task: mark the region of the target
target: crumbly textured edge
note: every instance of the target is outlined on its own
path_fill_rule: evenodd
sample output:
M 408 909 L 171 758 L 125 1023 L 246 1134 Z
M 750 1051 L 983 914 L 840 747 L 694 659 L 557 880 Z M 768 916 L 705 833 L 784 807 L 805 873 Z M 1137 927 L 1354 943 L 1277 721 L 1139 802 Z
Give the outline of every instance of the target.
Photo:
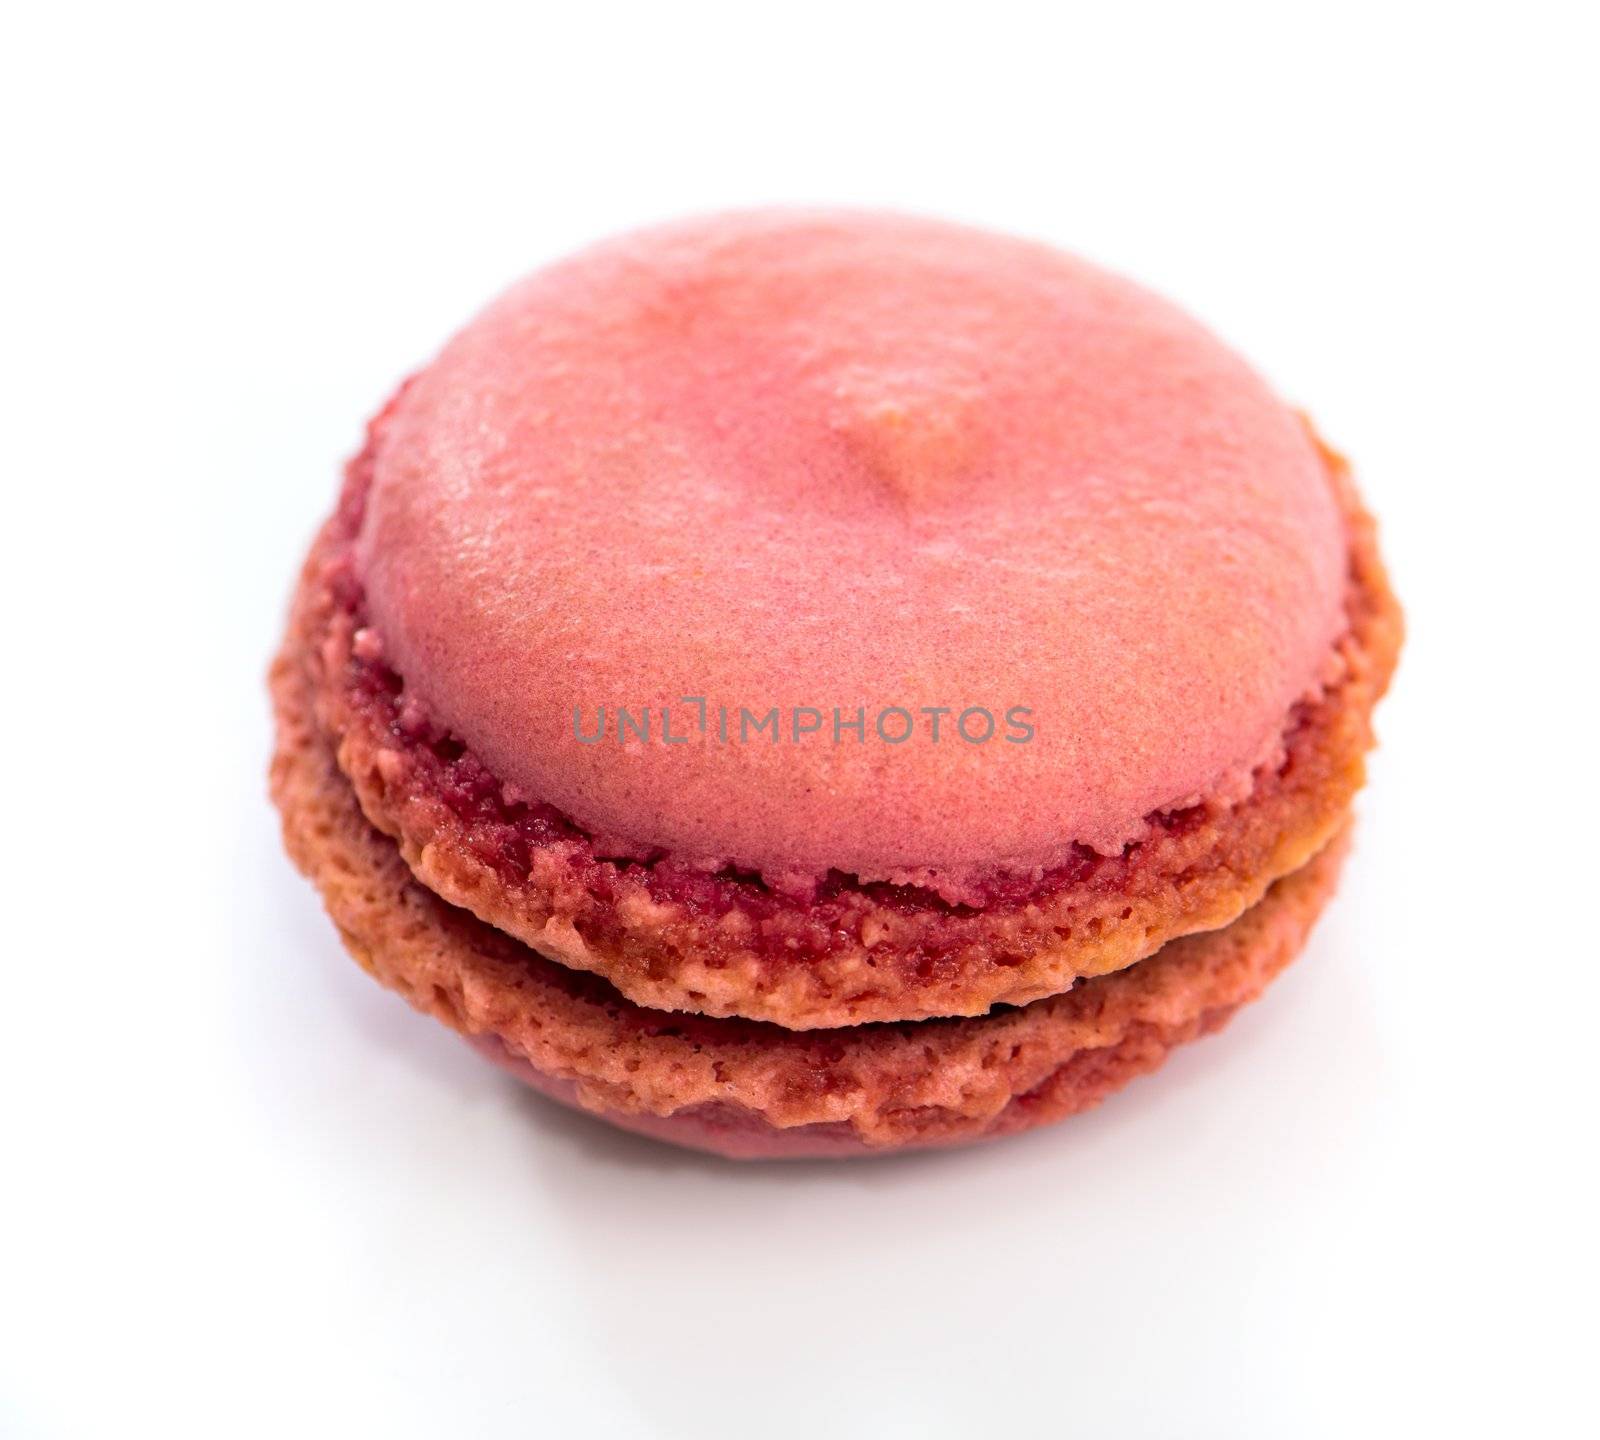
M 1342 835 L 1227 928 L 1177 941 L 1135 967 L 1079 983 L 1065 994 L 985 1016 L 792 1032 L 765 1022 L 656 1012 L 633 1004 L 598 977 L 562 966 L 439 897 L 416 879 L 394 842 L 368 823 L 317 719 L 303 658 L 291 643 L 270 674 L 278 731 L 270 781 L 289 854 L 316 885 L 348 949 L 371 974 L 411 1003 L 528 1071 L 540 1088 L 636 1129 L 728 1154 L 763 1153 L 750 1136 L 802 1128 L 791 1154 L 824 1154 L 957 1143 L 1012 1132 L 1080 1111 L 1161 1062 L 1171 1048 L 1217 1028 L 1297 954 L 1335 883 L 1346 844 Z M 691 1121 L 678 1133 L 655 1123 L 664 1116 Z
M 742 901 L 749 880 L 713 878 L 714 904 L 688 904 L 661 887 L 662 870 L 599 859 L 582 839 L 526 846 L 526 865 L 510 871 L 495 851 L 505 824 L 452 809 L 435 780 L 431 750 L 358 700 L 351 682 L 358 621 L 337 591 L 350 583 L 346 554 L 363 458 L 354 462 L 345 502 L 312 549 L 296 599 L 288 642 L 310 674 L 320 723 L 336 739 L 338 760 L 370 821 L 397 840 L 407 864 L 431 890 L 569 967 L 603 975 L 632 1001 L 657 1009 L 768 1020 L 792 1030 L 986 1012 L 995 1003 L 1022 1004 L 1066 990 L 1076 979 L 1130 966 L 1178 936 L 1224 926 L 1257 901 L 1275 879 L 1304 865 L 1335 833 L 1364 778 L 1373 707 L 1386 688 L 1398 654 L 1403 623 L 1378 552 L 1374 522 L 1361 505 L 1342 458 L 1324 449 L 1329 475 L 1344 508 L 1350 539 L 1349 630 L 1341 642 L 1342 674 L 1316 701 L 1298 706 L 1286 726 L 1283 765 L 1260 775 L 1247 799 L 1153 818 L 1152 837 L 1113 857 L 1084 854 L 1070 876 L 1045 876 L 1036 891 L 978 908 L 951 906 L 889 887 L 843 885 L 818 903 L 760 894 L 758 908 Z

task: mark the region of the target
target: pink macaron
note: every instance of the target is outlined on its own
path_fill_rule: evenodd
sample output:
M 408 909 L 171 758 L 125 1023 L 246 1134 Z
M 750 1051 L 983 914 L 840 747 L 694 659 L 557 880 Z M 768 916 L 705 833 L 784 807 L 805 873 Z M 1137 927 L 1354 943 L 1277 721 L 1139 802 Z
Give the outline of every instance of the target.
M 530 276 L 473 319 L 379 414 L 306 568 L 274 685 L 281 726 L 275 785 L 292 851 L 321 887 L 347 941 L 370 968 L 542 1090 L 644 1131 L 729 1153 L 847 1153 L 997 1134 L 1080 1108 L 1252 998 L 1298 946 L 1324 898 L 1400 637 L 1399 613 L 1346 467 L 1242 360 L 1181 311 L 1132 284 L 1048 247 L 930 221 L 856 213 L 759 212 L 689 221 L 612 241 Z M 393 914 L 351 900 L 350 875 L 369 872 Z M 579 1013 L 595 1021 L 587 1049 L 554 1043 Z M 1018 1058 L 986 1044 L 1023 1027 Z M 956 1054 L 990 1056 L 975 1077 Z

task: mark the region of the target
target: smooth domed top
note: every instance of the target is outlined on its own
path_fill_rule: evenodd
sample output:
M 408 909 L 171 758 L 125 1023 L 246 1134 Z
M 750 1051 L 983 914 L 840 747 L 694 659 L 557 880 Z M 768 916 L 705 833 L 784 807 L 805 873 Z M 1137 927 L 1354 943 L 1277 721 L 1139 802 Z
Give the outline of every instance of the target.
M 1248 789 L 1250 769 L 1272 755 L 1291 706 L 1323 679 L 1343 622 L 1345 532 L 1327 474 L 1303 425 L 1241 360 L 1181 311 L 1123 280 L 1043 246 L 940 223 L 872 214 L 764 212 L 694 220 L 605 243 L 522 281 L 463 330 L 405 392 L 381 436 L 358 555 L 372 622 L 409 692 L 519 793 L 557 806 L 618 856 L 665 852 L 697 864 L 745 866 L 784 886 L 836 869 L 862 878 L 919 881 L 958 899 L 989 875 L 1055 865 L 1077 841 L 1108 852 L 1141 835 L 1150 813 Z

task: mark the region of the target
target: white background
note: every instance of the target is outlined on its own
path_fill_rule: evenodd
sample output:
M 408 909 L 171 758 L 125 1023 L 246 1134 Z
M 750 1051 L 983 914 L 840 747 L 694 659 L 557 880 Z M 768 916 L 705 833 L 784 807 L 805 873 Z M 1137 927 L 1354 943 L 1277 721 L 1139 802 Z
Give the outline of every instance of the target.
M 935 1436 L 989 1433 L 1247 1437 L 1594 1433 L 1596 833 L 1597 288 L 1595 34 L 1582 6 L 974 6 L 595 7 L 33 6 L 3 22 L 3 356 L 6 905 L 0 1231 L 0 1432 L 8 1436 Z M 1301 964 L 1229 1030 L 1081 1120 L 983 1150 L 846 1167 L 734 1168 L 638 1142 L 540 1104 L 358 973 L 280 850 L 263 786 L 269 736 L 262 678 L 294 569 L 368 413 L 474 309 L 518 273 L 609 231 L 698 209 L 773 200 L 837 201 L 923 210 L 1055 240 L 1179 298 L 1250 356 L 1355 459 L 1412 625 L 1346 884 Z

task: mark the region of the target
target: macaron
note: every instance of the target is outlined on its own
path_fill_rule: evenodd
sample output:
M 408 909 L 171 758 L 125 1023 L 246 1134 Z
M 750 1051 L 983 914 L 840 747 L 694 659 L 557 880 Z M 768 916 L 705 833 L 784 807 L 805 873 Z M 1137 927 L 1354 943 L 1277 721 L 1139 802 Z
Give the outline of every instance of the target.
M 608 242 L 523 280 L 472 321 L 377 416 L 304 570 L 272 684 L 280 734 L 272 779 L 289 846 L 366 968 L 545 1093 L 650 1134 L 730 1155 L 855 1154 L 1002 1134 L 1082 1109 L 1251 1000 L 1298 949 L 1333 886 L 1379 700 L 1399 652 L 1401 618 L 1348 469 L 1245 363 L 1180 310 L 1130 283 L 1048 247 L 936 222 L 870 214 L 775 211 L 693 220 Z

